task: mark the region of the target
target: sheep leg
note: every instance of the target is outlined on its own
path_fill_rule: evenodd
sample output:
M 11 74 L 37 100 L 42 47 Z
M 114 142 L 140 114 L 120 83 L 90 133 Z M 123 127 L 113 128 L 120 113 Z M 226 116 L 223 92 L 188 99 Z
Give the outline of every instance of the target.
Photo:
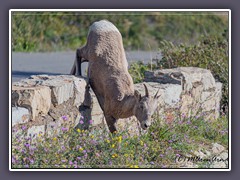
M 74 63 L 70 72 L 71 75 L 75 75 L 76 71 L 76 60 L 75 58 Z
M 85 62 L 89 62 L 88 61 L 85 57 L 84 59 L 83 48 L 80 48 L 76 50 L 76 57 L 72 68 L 70 73 L 71 75 L 75 75 L 75 74 L 79 76 L 82 76 L 81 67 L 81 63 Z
M 113 132 L 117 131 L 115 123 L 116 123 L 116 119 L 113 117 L 109 115 L 105 115 L 105 118 L 109 129 L 112 134 Z
M 76 64 L 76 75 L 82 76 L 81 68 L 81 64 L 83 59 L 82 52 L 82 48 L 80 48 L 76 50 L 76 62 L 75 60 Z

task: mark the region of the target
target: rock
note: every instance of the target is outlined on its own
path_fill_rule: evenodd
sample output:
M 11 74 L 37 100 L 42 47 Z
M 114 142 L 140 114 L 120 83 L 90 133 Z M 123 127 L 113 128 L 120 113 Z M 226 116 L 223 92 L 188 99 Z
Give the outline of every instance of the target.
M 204 151 L 207 156 L 211 156 L 211 152 L 207 150 Z
M 212 149 L 212 150 L 214 154 L 218 154 L 225 150 L 225 148 L 221 145 L 217 143 L 214 143 Z
M 141 129 L 138 123 L 138 121 L 133 115 L 132 117 L 124 119 L 120 119 L 117 121 L 116 126 L 118 130 L 118 131 L 123 132 L 128 132 L 126 133 L 130 136 L 138 135 L 136 136 L 140 135 L 141 131 Z
M 85 90 L 86 84 L 86 80 L 84 78 L 80 77 L 72 77 L 73 79 L 74 94 L 73 99 L 74 99 L 74 103 L 73 105 L 77 107 L 78 107 L 83 103 L 84 99 Z
M 73 81 L 73 77 L 71 78 L 69 76 L 65 76 L 63 75 L 57 77 L 44 75 L 40 75 L 36 76 L 31 76 L 32 79 L 30 79 L 38 82 L 42 82 L 40 83 L 42 86 L 46 86 L 50 88 L 51 90 L 51 96 L 52 104 L 55 106 L 61 104 L 66 101 L 70 99 L 69 98 L 73 97 L 74 92 L 73 90 L 74 86 Z
M 58 123 L 59 118 L 64 115 L 71 115 L 74 119 L 75 126 L 78 126 L 80 115 L 84 116 L 84 120 L 87 124 L 89 120 L 93 120 L 92 126 L 106 125 L 104 119 L 102 110 L 95 95 L 91 89 L 87 91 L 86 86 L 87 82 L 85 78 L 68 75 L 51 76 L 47 75 L 37 75 L 13 84 L 12 93 L 12 105 L 16 105 L 22 108 L 28 109 L 32 120 L 41 121 L 47 118 L 46 123 L 47 132 L 51 132 L 52 121 L 54 120 Z M 199 115 L 204 115 L 205 119 L 216 119 L 219 115 L 222 83 L 216 83 L 210 71 L 205 69 L 189 67 L 159 70 L 145 73 L 145 80 L 149 90 L 150 95 L 154 95 L 159 90 L 160 97 L 156 114 L 164 121 L 160 123 L 172 123 L 181 114 L 186 117 Z M 139 134 L 138 122 L 135 117 L 129 117 L 129 118 L 117 120 L 117 129 L 132 131 L 130 134 Z M 135 89 L 138 90 L 143 96 L 145 93 L 143 83 L 135 84 Z M 16 122 L 20 122 L 19 118 L 12 120 Z M 200 109 L 202 114 L 198 115 Z
M 45 133 L 45 125 L 40 125 L 42 126 L 33 126 L 29 128 L 27 132 L 27 136 L 32 136 L 33 137 L 35 135 L 40 135 L 38 134 L 44 135 Z
M 227 166 L 224 162 L 220 161 L 221 162 L 214 161 L 210 166 L 210 168 L 227 168 Z
M 219 157 L 224 160 L 228 159 L 228 153 L 226 152 L 222 152 L 224 153 L 221 153 Z
M 195 155 L 201 158 L 204 158 L 208 156 L 205 154 L 200 150 L 199 151 L 195 151 L 194 154 Z
M 205 69 L 193 67 L 178 67 L 180 68 L 167 69 L 159 70 L 152 72 L 146 72 L 144 81 L 149 82 L 158 82 L 164 84 L 177 84 L 182 85 L 182 87 L 183 91 L 187 92 L 194 88 L 203 84 L 204 90 L 208 90 L 212 88 L 215 88 L 215 80 L 212 75 L 210 71 Z
M 187 117 L 199 115 L 199 110 L 205 117 L 205 119 L 215 119 L 219 117 L 220 102 L 222 94 L 221 93 L 222 83 L 216 83 L 210 71 L 205 69 L 193 67 L 180 67 L 182 68 L 167 69 L 159 70 L 152 72 L 146 72 L 144 80 L 148 82 L 156 82 L 161 84 L 161 85 L 165 84 L 168 88 L 165 92 L 163 97 L 165 102 L 160 106 L 165 109 L 169 104 L 171 108 L 180 107 L 181 114 L 185 114 Z M 170 103 L 171 101 L 174 102 L 180 102 L 178 103 Z
M 51 102 L 51 92 L 49 87 L 42 86 L 32 87 L 23 87 L 13 86 L 12 89 L 12 104 L 18 106 L 27 108 L 30 111 L 31 115 L 31 119 L 34 120 L 36 116 L 37 116 L 40 114 L 47 114 L 50 108 Z
M 53 121 L 49 122 L 46 126 L 46 133 L 48 137 L 53 137 L 55 135 L 59 135 L 60 133 L 63 121 L 62 118 L 58 118 L 60 119 L 57 121 Z
M 100 106 L 96 97 L 96 96 L 92 90 L 91 89 L 90 93 L 93 101 L 91 114 L 91 118 L 93 121 L 93 125 L 96 125 L 101 124 L 104 119 L 103 111 L 102 110 Z
M 12 126 L 19 124 L 27 123 L 28 122 L 30 118 L 30 114 L 28 109 L 20 107 L 12 107 Z

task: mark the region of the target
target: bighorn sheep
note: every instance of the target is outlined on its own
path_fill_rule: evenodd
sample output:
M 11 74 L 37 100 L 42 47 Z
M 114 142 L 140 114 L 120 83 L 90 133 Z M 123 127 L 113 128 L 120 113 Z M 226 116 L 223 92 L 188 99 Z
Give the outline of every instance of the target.
M 86 45 L 76 50 L 76 59 L 72 68 L 71 73 L 73 75 L 81 75 L 81 62 L 89 62 L 88 73 L 89 83 L 97 98 L 101 108 L 103 111 L 110 132 L 116 131 L 115 123 L 118 118 L 126 118 L 135 115 L 139 121 L 143 129 L 147 129 L 151 123 L 151 117 L 156 109 L 157 107 L 157 102 L 159 97 L 157 92 L 154 97 L 150 96 L 146 85 L 144 83 L 145 91 L 145 96 L 142 97 L 140 93 L 134 89 L 133 81 L 128 71 L 128 65 L 125 54 L 122 41 L 122 36 L 116 27 L 110 22 L 102 19 L 101 21 L 95 22 L 91 25 L 89 30 Z

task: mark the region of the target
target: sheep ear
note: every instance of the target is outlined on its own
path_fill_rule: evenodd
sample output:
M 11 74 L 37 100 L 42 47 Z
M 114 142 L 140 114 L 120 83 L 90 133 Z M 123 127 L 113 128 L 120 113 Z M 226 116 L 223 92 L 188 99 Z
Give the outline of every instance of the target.
M 138 93 L 140 92 L 136 90 L 134 91 L 134 95 L 140 102 L 141 98 L 142 98 L 140 93 Z

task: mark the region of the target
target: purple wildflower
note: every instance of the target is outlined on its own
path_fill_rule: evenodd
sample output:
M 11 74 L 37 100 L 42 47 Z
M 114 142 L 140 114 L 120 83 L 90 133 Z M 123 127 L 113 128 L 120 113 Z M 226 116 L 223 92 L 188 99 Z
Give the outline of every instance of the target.
M 73 165 L 73 162 L 71 161 L 69 161 L 69 165 Z
M 161 157 L 164 157 L 164 155 L 162 154 L 158 155 Z
M 152 165 L 154 165 L 154 162 L 152 161 L 149 163 Z
M 24 165 L 25 168 L 29 168 L 29 165 Z
M 66 160 L 61 160 L 61 162 L 66 162 Z
M 64 152 L 65 148 L 66 150 L 65 146 L 61 146 L 61 148 Z
M 77 163 L 76 165 L 75 163 L 74 168 L 78 168 Z
M 68 120 L 67 116 L 63 115 L 65 116 L 62 116 L 62 118 L 65 122 L 66 121 Z
M 176 154 L 177 158 L 178 157 L 182 156 L 180 154 Z
M 79 122 L 80 124 L 84 124 L 83 120 L 80 120 Z
M 171 143 L 174 141 L 170 140 L 167 142 Z
M 183 118 L 187 117 L 186 116 L 183 112 L 182 117 Z
M 30 163 L 33 164 L 34 162 L 34 160 L 33 159 L 29 159 Z
M 17 163 L 17 161 L 15 157 L 12 157 L 12 162 L 13 164 Z
M 64 131 L 68 131 L 68 128 L 62 127 L 61 129 L 64 133 Z
M 183 121 L 182 120 L 178 122 L 179 125 L 183 124 Z
M 20 127 L 23 129 L 21 130 L 26 130 L 28 128 L 25 126 Z
M 90 143 L 94 145 L 97 145 L 97 141 L 95 140 L 91 140 Z
M 24 148 L 23 150 L 22 148 L 21 153 L 25 153 L 26 152 Z
M 77 157 L 77 160 L 81 160 L 81 157 Z
M 93 124 L 93 120 L 89 120 L 89 124 Z
M 47 154 L 48 150 L 47 147 L 46 149 L 45 147 L 44 150 Z
M 29 143 L 25 143 L 24 146 L 28 148 L 30 147 L 30 144 Z

